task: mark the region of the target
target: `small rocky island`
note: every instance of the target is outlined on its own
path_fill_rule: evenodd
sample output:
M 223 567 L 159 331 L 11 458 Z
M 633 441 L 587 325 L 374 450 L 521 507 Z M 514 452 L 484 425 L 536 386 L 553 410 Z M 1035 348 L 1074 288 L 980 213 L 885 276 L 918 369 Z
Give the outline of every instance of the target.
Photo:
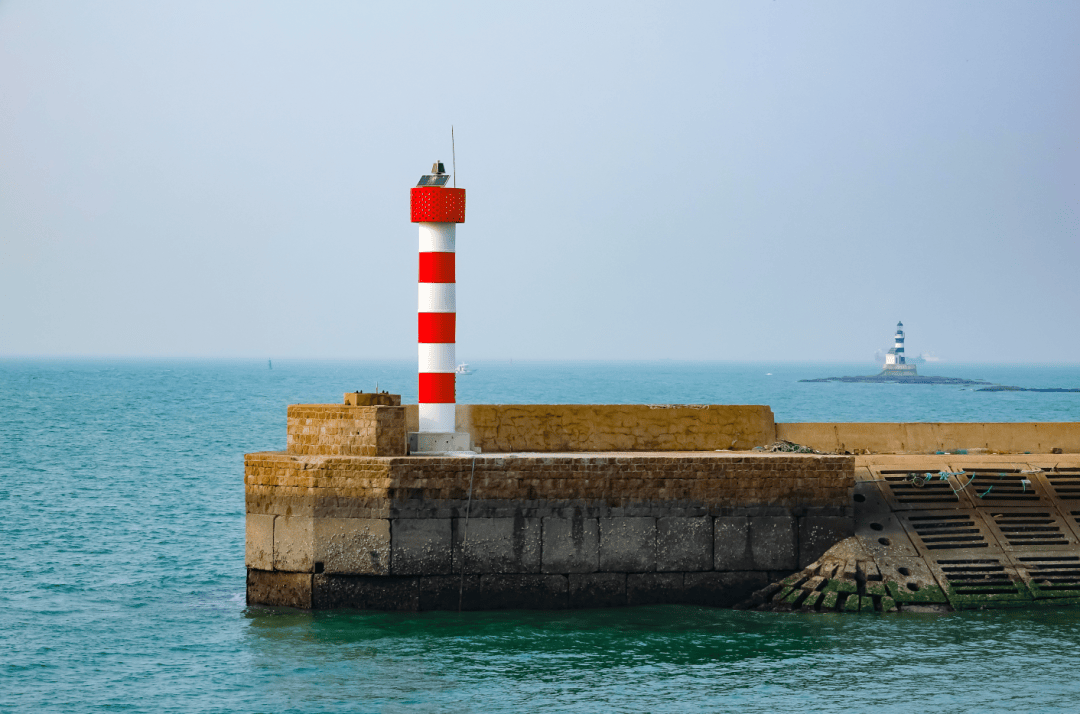
M 973 380 L 951 377 L 908 375 L 900 375 L 886 371 L 876 375 L 835 377 L 798 380 L 802 382 L 833 382 L 856 383 L 891 383 L 937 385 L 962 385 L 991 387 L 991 383 L 981 380 Z
M 894 345 L 887 354 L 882 372 L 876 375 L 834 377 L 798 380 L 802 382 L 884 383 L 935 385 L 976 386 L 981 387 L 973 391 L 986 392 L 1080 392 L 1080 388 L 1030 388 L 996 385 L 983 380 L 973 380 L 951 377 L 917 375 L 916 364 L 906 362 L 904 346 L 905 337 L 902 322 L 898 322 L 894 340 Z
M 984 380 L 970 380 L 961 378 L 917 375 L 916 365 L 907 361 L 905 356 L 903 323 L 898 321 L 894 339 L 894 345 L 887 353 L 882 372 L 876 375 L 836 377 L 798 380 L 802 382 L 884 383 L 919 384 L 928 385 L 993 386 Z

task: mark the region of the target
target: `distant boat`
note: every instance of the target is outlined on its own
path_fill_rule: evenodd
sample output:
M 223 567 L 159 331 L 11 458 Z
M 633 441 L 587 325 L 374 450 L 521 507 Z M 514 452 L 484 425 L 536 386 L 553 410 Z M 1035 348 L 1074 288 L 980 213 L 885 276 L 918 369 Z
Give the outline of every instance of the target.
M 272 369 L 272 360 L 269 360 L 268 358 L 268 367 L 271 371 Z
M 462 375 L 472 374 L 473 372 L 467 363 L 462 363 L 457 366 L 455 372 L 458 374 L 464 374 Z

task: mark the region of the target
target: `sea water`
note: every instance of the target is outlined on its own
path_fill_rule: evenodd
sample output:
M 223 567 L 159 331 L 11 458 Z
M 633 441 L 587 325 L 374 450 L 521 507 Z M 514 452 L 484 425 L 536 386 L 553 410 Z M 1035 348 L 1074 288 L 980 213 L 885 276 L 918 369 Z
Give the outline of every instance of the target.
M 770 614 L 678 606 L 559 612 L 425 613 L 307 612 L 244 606 L 243 453 L 284 448 L 286 404 L 338 402 L 344 391 L 386 389 L 415 402 L 414 364 L 404 363 L 260 361 L 223 362 L 0 360 L 0 710 L 217 712 L 222 711 L 368 712 L 703 711 L 1047 712 L 1080 710 L 1080 609 L 968 612 L 943 615 Z M 458 379 L 459 401 L 479 403 L 742 403 L 771 405 L 779 421 L 1080 421 L 1080 393 L 982 392 L 951 386 L 800 383 L 798 379 L 874 373 L 874 365 L 484 362 Z M 919 371 L 1027 387 L 1079 387 L 1079 366 L 933 365 Z

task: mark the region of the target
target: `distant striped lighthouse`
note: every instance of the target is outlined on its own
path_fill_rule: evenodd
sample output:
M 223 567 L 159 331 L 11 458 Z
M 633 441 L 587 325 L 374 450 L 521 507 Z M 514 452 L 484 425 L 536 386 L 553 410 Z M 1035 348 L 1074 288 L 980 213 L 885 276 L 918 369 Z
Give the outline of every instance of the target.
M 460 450 L 469 449 L 468 436 L 455 434 L 456 306 L 456 225 L 465 221 L 465 189 L 445 187 L 449 177 L 442 162 L 435 162 L 431 173 L 422 177 L 417 186 L 411 189 L 411 222 L 419 224 L 418 317 L 418 381 L 419 433 L 410 435 L 410 449 L 414 452 Z
M 894 346 L 890 349 L 886 355 L 885 363 L 883 368 L 885 373 L 912 375 L 916 375 L 916 365 L 906 363 L 904 346 L 905 336 L 902 321 L 897 323 L 897 328 L 894 337 Z

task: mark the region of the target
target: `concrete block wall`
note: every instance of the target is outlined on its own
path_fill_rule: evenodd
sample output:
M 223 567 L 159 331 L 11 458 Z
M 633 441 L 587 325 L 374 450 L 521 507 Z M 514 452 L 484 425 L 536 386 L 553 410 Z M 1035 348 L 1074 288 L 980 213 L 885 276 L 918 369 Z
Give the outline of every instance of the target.
M 751 593 L 817 559 L 833 544 L 854 533 L 853 516 L 807 512 L 761 515 L 748 508 L 742 515 L 596 517 L 574 508 L 567 514 L 542 517 L 468 517 L 363 519 L 249 514 L 246 559 L 249 570 L 249 602 L 310 608 L 349 607 L 383 609 L 457 609 L 459 592 L 463 609 L 611 607 L 655 603 L 685 603 L 727 607 L 748 597 Z
M 368 456 L 396 456 L 405 454 L 405 409 L 399 406 L 289 405 L 287 413 L 287 449 L 289 453 L 305 455 Z
M 777 423 L 776 438 L 811 447 L 822 452 L 892 454 L 932 454 L 936 452 L 978 449 L 993 453 L 1080 453 L 1080 422 L 1033 422 L 1029 423 Z

